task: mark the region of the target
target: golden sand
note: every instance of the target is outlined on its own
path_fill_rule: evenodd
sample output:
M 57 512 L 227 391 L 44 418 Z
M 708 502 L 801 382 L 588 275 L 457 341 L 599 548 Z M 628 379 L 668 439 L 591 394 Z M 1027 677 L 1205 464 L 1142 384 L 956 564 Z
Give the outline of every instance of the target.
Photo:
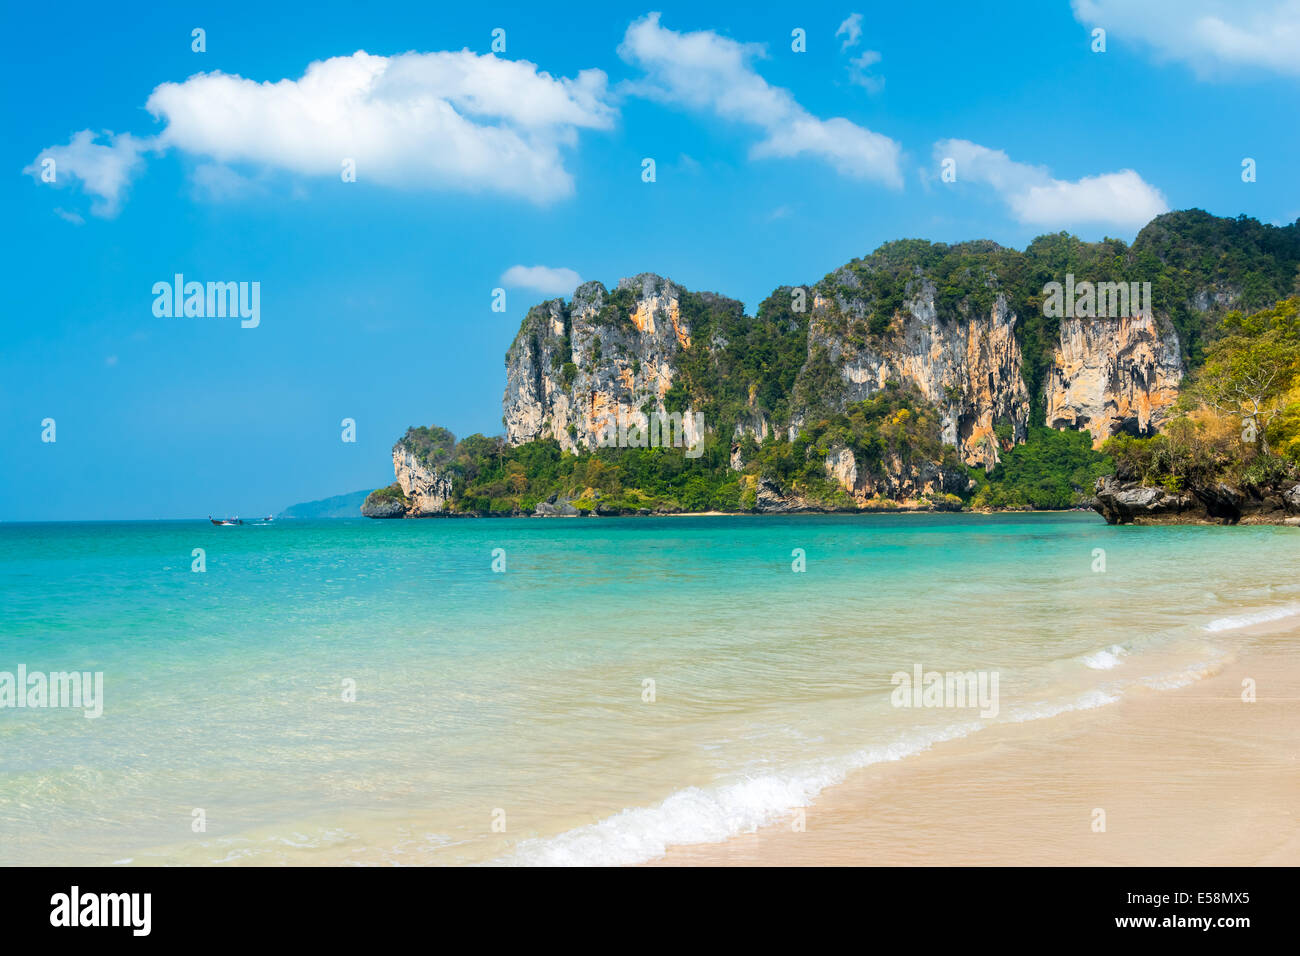
M 1292 624 L 1259 629 L 1250 648 L 1213 675 L 1177 690 L 1132 690 L 1116 704 L 1020 724 L 1001 724 L 903 760 L 866 767 L 824 794 L 798 818 L 717 844 L 672 848 L 657 865 L 1300 865 L 1300 630 Z M 1243 701 L 1243 679 L 1254 679 L 1256 702 Z

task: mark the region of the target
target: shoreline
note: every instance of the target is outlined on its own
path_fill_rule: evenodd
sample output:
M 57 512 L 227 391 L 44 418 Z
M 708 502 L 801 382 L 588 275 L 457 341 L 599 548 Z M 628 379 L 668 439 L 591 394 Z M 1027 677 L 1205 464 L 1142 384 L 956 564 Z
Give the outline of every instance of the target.
M 643 866 L 1022 865 L 1300 865 L 1300 829 L 1294 795 L 1300 792 L 1300 667 L 1293 652 L 1300 643 L 1300 617 L 1293 616 L 1237 628 L 1255 642 L 1207 669 L 1206 676 L 1173 689 L 1132 688 L 1114 703 L 1016 722 L 1002 722 L 857 769 L 819 792 L 803 810 L 719 842 L 668 845 L 661 856 L 626 864 Z M 411 837 L 428 829 L 418 810 L 368 837 L 366 848 L 319 846 L 295 865 L 383 865 L 433 862 L 421 859 Z M 220 863 L 266 865 L 266 859 L 241 855 L 282 841 L 282 828 L 236 833 Z M 529 841 L 542 849 L 575 829 L 501 847 L 503 852 L 475 862 L 487 865 L 557 865 L 553 857 L 519 855 Z M 136 852 L 117 864 L 175 862 L 170 847 Z M 1239 699 L 1244 675 L 1258 681 L 1258 701 L 1247 705 Z M 596 824 L 657 807 L 636 803 Z M 1106 832 L 1091 830 L 1096 810 L 1105 812 Z M 791 827 L 802 814 L 804 830 Z
M 1090 514 L 1105 522 L 1105 516 L 1091 508 L 1049 509 L 995 509 L 991 510 L 899 508 L 890 509 L 823 510 L 811 509 L 759 512 L 753 511 L 653 512 L 649 514 L 571 515 L 503 514 L 434 514 L 386 518 L 358 515 L 373 520 L 512 519 L 537 519 L 548 520 L 676 518 L 718 517 L 857 516 L 898 515 L 943 515 L 966 516 Z M 1276 519 L 1253 515 L 1248 515 L 1235 522 L 1176 516 L 1166 518 L 1143 518 L 1124 523 L 1134 527 L 1183 526 L 1224 527 L 1251 526 L 1300 527 L 1300 516 L 1286 516 Z
M 828 516 L 899 515 L 953 515 L 984 516 L 1008 514 L 1017 515 L 1092 514 L 1103 517 L 1092 508 L 1048 509 L 951 509 L 898 507 L 831 510 L 827 509 L 795 509 L 775 511 L 741 511 L 653 512 L 646 514 L 602 514 L 554 515 L 488 513 L 439 513 L 385 517 L 356 515 L 378 521 L 465 519 L 584 519 L 722 517 L 772 517 L 817 515 Z M 333 519 L 305 519 L 310 520 L 337 520 Z
M 901 759 L 865 766 L 822 792 L 802 813 L 719 843 L 671 846 L 648 866 L 809 865 L 1300 865 L 1300 822 L 1294 794 L 1300 793 L 1300 672 L 1294 652 L 1300 642 L 1300 624 L 1294 617 L 1242 629 L 1253 642 L 1203 678 L 1174 689 L 1137 688 L 1114 703 L 1020 723 L 1000 723 Z M 1243 680 L 1256 681 L 1256 702 L 1243 702 Z

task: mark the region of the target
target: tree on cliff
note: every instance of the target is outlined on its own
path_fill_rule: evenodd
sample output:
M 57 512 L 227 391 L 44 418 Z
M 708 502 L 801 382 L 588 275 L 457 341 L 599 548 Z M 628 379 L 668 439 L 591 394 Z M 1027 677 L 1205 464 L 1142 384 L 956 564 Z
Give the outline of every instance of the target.
M 1241 421 L 1243 442 L 1258 444 L 1264 453 L 1269 454 L 1268 432 L 1278 414 L 1286 408 L 1285 397 L 1300 377 L 1300 297 L 1291 297 L 1270 308 L 1248 315 L 1234 311 L 1225 318 L 1222 325 L 1224 335 L 1208 348 L 1204 365 L 1192 390 L 1192 395 L 1221 413 L 1238 417 Z

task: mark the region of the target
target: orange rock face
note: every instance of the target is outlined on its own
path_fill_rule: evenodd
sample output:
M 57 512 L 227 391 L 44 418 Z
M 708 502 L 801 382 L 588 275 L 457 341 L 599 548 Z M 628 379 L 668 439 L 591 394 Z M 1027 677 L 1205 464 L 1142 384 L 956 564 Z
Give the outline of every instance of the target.
M 1161 330 L 1157 320 L 1149 316 L 1062 319 L 1059 343 L 1045 385 L 1046 421 L 1051 427 L 1085 429 L 1092 435 L 1094 448 L 1121 430 L 1143 435 L 1156 430 L 1177 397 L 1182 374 L 1178 336 L 1171 330 Z

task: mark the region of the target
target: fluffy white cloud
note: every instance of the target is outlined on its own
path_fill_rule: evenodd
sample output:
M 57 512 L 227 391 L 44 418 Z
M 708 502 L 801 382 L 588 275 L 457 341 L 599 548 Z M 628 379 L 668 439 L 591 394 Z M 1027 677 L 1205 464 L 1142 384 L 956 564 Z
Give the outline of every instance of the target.
M 1067 181 L 1053 178 L 1047 169 L 1011 160 L 1004 151 L 991 149 L 966 140 L 949 139 L 935 143 L 933 156 L 940 163 L 949 158 L 955 160 L 957 181 L 979 183 L 991 187 L 1007 205 L 1014 218 L 1023 224 L 1058 228 L 1081 224 L 1104 224 L 1137 228 L 1169 208 L 1163 193 L 1144 181 L 1133 169 Z
M 859 13 L 852 13 L 840 24 L 836 31 L 835 36 L 845 35 L 845 39 L 842 44 L 841 52 L 855 46 L 859 41 L 861 36 L 863 15 Z
M 722 119 L 758 127 L 766 137 L 750 149 L 752 157 L 785 157 L 810 156 L 830 163 L 841 174 L 898 187 L 903 183 L 899 167 L 900 147 L 894 140 L 841 118 L 822 120 L 807 112 L 786 89 L 769 85 L 751 66 L 752 60 L 763 55 L 762 47 L 737 42 L 710 31 L 680 33 L 661 27 L 658 12 L 631 23 L 617 52 L 625 61 L 640 66 L 647 76 L 627 87 L 634 94 L 713 113 Z
M 63 186 L 73 181 L 79 181 L 84 191 L 94 197 L 91 210 L 95 215 L 110 217 L 117 214 L 129 180 L 142 164 L 141 153 L 150 148 L 150 143 L 127 134 L 104 133 L 106 144 L 95 142 L 100 137 L 89 129 L 74 134 L 67 145 L 50 147 L 44 150 L 23 171 L 43 183 L 47 160 L 53 160 L 53 186 Z
M 560 147 L 574 143 L 578 128 L 606 128 L 612 124 L 612 110 L 605 102 L 606 76 L 599 70 L 582 71 L 576 79 L 554 78 L 529 63 L 464 51 L 375 56 L 362 52 L 312 63 L 300 79 L 260 82 L 221 73 L 199 74 L 181 83 L 165 83 L 156 88 L 145 104 L 150 112 L 167 123 L 158 142 L 225 163 L 247 162 L 307 175 L 338 176 L 344 159 L 355 160 L 357 179 L 392 186 L 495 191 L 544 202 L 571 194 L 573 180 L 564 167 Z
M 1253 67 L 1293 76 L 1300 75 L 1300 0 L 1145 0 L 1141 4 L 1128 0 L 1071 0 L 1076 19 L 1087 26 L 1105 28 L 1110 37 L 1135 39 L 1152 47 L 1161 58 L 1187 63 L 1202 77 L 1229 68 Z
M 571 294 L 582 281 L 578 273 L 570 268 L 554 268 L 540 265 L 534 266 L 514 265 L 505 271 L 500 280 L 505 286 L 529 289 L 546 295 L 559 296 Z
M 166 126 L 151 141 L 115 136 L 108 146 L 97 145 L 88 130 L 76 135 L 70 145 L 45 151 L 99 199 L 104 214 L 113 214 L 142 148 L 179 149 L 211 164 L 198 167 L 209 171 L 234 162 L 309 176 L 339 176 L 345 159 L 354 161 L 357 179 L 394 187 L 491 191 L 545 203 L 571 194 L 574 183 L 564 164 L 563 149 L 576 144 L 577 130 L 610 128 L 615 113 L 607 101 L 607 78 L 601 70 L 582 70 L 575 79 L 553 77 L 530 63 L 462 52 L 409 53 L 388 57 L 359 53 L 311 63 L 301 78 L 262 82 L 219 72 L 197 74 L 180 83 L 163 83 L 150 94 L 145 107 Z M 200 188 L 213 186 L 210 172 Z

